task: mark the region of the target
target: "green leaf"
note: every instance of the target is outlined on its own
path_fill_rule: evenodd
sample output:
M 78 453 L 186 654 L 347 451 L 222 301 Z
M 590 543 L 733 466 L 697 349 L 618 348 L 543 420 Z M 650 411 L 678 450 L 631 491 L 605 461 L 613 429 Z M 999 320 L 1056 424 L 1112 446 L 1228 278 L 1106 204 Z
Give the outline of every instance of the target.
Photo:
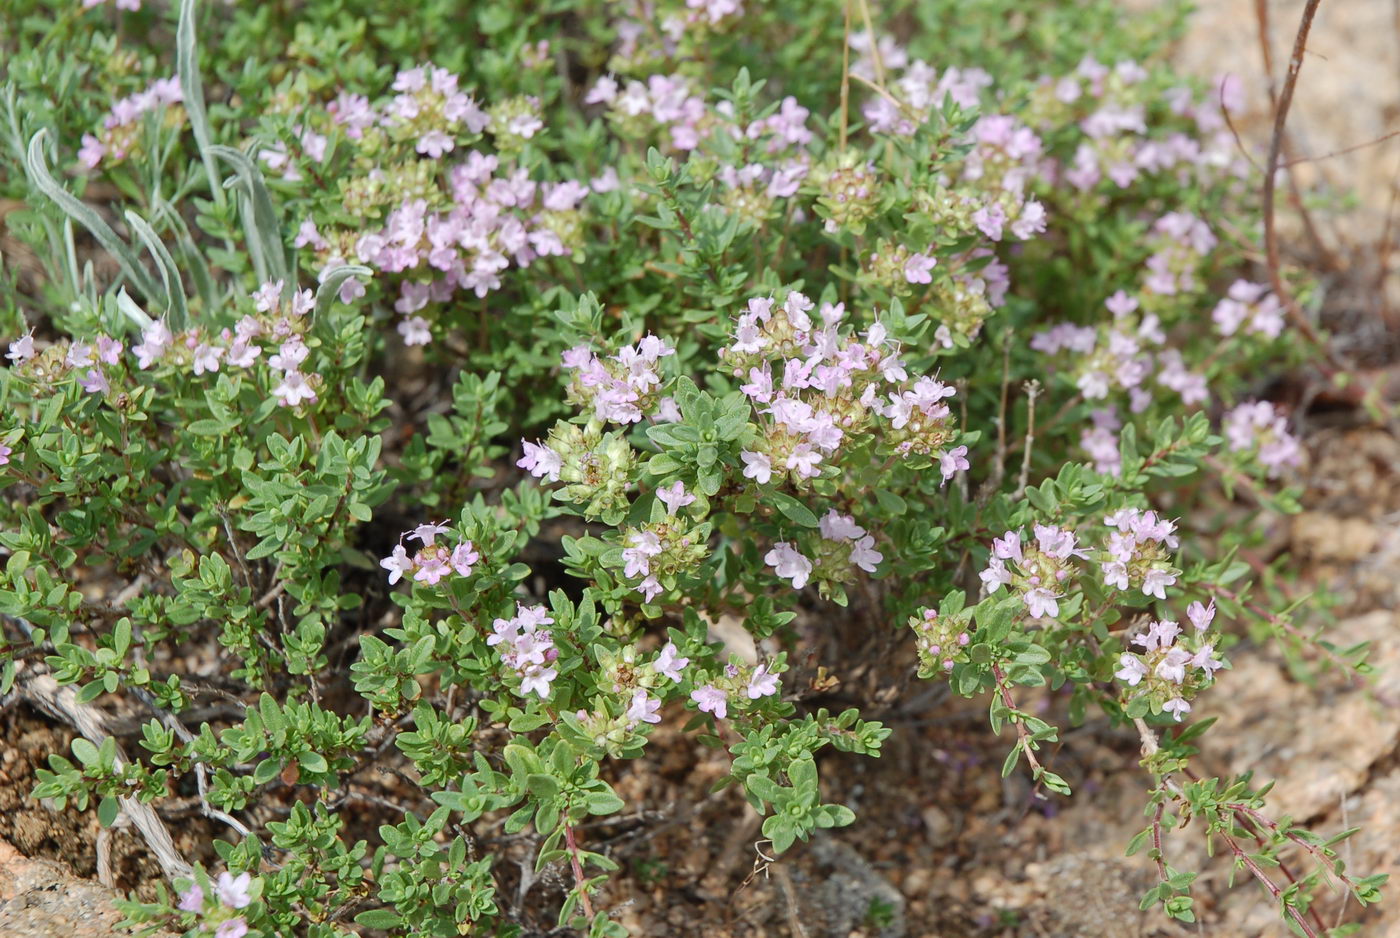
M 212 135 L 206 110 L 198 60 L 197 35 L 197 0 L 181 0 L 176 38 L 176 67 L 182 93 L 183 102 L 216 204 L 223 205 L 225 200 L 223 185 L 216 163 L 210 150 Z
M 120 804 L 117 798 L 110 796 L 103 797 L 97 807 L 97 813 L 100 824 L 104 828 L 110 828 L 117 818 L 120 812 Z
M 402 922 L 401 916 L 394 912 L 384 909 L 377 909 L 358 913 L 355 918 L 356 923 L 371 928 L 388 930 L 397 928 Z
M 791 847 L 798 835 L 798 829 L 796 823 L 792 817 L 783 813 L 778 813 L 766 818 L 762 826 L 762 833 L 771 840 L 773 849 L 777 853 L 782 853 Z
M 526 786 L 532 796 L 541 801 L 551 799 L 557 796 L 561 790 L 560 782 L 551 775 L 540 773 L 535 773 L 528 776 L 526 780 Z
M 71 749 L 75 757 L 85 766 L 94 766 L 98 764 L 99 758 L 99 751 L 97 746 L 84 737 L 76 737 L 71 744 Z
M 147 299 L 165 305 L 169 299 L 128 247 L 94 209 L 72 195 L 54 179 L 47 166 L 42 140 L 48 131 L 46 127 L 37 131 L 30 141 L 25 158 L 26 173 L 37 188 L 56 203 L 72 219 L 82 225 L 118 263 L 124 276 L 139 289 Z
M 589 792 L 586 800 L 588 812 L 593 815 L 605 815 L 617 813 L 622 810 L 625 805 L 622 799 L 614 793 L 610 787 L 605 790 Z
M 818 526 L 818 518 L 814 513 L 794 497 L 782 492 L 773 492 L 770 497 L 775 507 L 786 517 L 795 523 L 805 527 L 814 528 Z
M 372 278 L 374 272 L 364 265 L 339 265 L 324 272 L 321 276 L 321 282 L 316 292 L 314 311 L 317 323 L 321 321 L 328 313 L 342 285 L 352 277 Z

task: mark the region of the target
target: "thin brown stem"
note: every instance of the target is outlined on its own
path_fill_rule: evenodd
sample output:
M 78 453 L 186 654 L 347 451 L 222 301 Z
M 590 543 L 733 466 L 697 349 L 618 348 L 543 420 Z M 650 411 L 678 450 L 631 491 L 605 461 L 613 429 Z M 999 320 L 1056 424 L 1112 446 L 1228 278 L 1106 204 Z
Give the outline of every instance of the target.
M 569 852 L 572 871 L 575 882 L 575 887 L 579 894 L 584 913 L 591 924 L 595 915 L 585 884 L 585 879 L 580 859 L 573 826 L 566 823 L 564 827 L 567 848 Z
M 842 79 L 840 97 L 839 149 L 843 154 L 847 146 L 848 131 L 850 68 L 851 0 L 846 0 L 844 12 L 844 30 L 842 68 Z
M 993 664 L 992 670 L 1002 702 L 1010 712 L 1010 718 L 1016 727 L 1020 745 L 1032 770 L 1033 778 L 1038 786 L 1044 770 L 1034 752 L 1031 736 L 1020 716 L 1021 712 L 1014 702 L 1004 673 L 999 665 Z
M 1041 389 L 1039 382 L 1032 380 L 1024 385 L 1028 400 L 1027 414 L 1028 423 L 1022 455 L 1022 463 L 1018 480 L 1018 487 L 1012 499 L 1018 499 L 1023 496 L 1029 480 L 1030 467 L 1035 438 L 1035 405 Z
M 1238 844 L 1227 832 L 1221 830 L 1220 835 L 1237 859 L 1266 890 L 1277 901 L 1281 900 L 1283 891 Z M 1318 938 L 1318 933 L 1303 915 L 1293 905 L 1284 905 L 1288 916 L 1295 922 L 1308 938 Z
M 1274 123 L 1265 173 L 1262 199 L 1266 261 L 1271 286 L 1285 307 L 1291 321 L 1309 342 L 1320 348 L 1328 361 L 1320 363 L 1329 377 L 1346 370 L 1345 365 L 1336 356 L 1335 352 L 1321 339 L 1282 277 L 1275 211 L 1277 179 L 1284 142 L 1284 131 L 1300 73 L 1308 35 L 1321 0 L 1307 0 L 1303 12 L 1285 77 L 1275 108 Z

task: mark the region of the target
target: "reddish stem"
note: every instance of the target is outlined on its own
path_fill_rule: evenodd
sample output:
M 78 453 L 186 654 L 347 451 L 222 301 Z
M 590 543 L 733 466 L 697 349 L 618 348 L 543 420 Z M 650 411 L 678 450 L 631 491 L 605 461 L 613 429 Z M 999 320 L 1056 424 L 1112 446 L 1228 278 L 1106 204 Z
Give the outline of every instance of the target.
M 567 848 L 570 854 L 571 865 L 573 874 L 585 915 L 591 923 L 594 917 L 594 912 L 585 885 L 585 881 L 573 827 L 566 823 L 564 828 Z

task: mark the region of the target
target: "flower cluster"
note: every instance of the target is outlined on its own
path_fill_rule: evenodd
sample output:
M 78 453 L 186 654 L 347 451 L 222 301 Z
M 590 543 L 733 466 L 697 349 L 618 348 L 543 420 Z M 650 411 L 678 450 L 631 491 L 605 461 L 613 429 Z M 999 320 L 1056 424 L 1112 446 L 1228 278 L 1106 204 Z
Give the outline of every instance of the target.
M 232 914 L 249 906 L 254 899 L 251 893 L 252 877 L 247 871 L 235 876 L 226 871 L 219 874 L 213 885 L 214 889 L 213 903 L 207 903 L 204 889 L 197 883 L 191 883 L 180 895 L 176 908 L 180 911 L 198 915 L 205 925 L 214 925 L 213 938 L 243 938 L 250 931 L 245 917 L 240 914 Z
M 1265 468 L 1269 478 L 1277 478 L 1286 468 L 1299 466 L 1302 461 L 1302 448 L 1299 439 L 1288 430 L 1286 417 L 1274 404 L 1262 401 L 1242 403 L 1225 414 L 1222 427 L 1229 451 L 1252 455 Z
M 576 207 L 588 193 L 588 187 L 572 181 L 538 185 L 523 168 L 498 176 L 499 158 L 473 151 L 449 173 L 451 192 L 435 212 L 426 198 L 408 199 L 388 213 L 384 228 L 366 230 L 353 242 L 354 257 L 380 271 L 412 275 L 400 280 L 395 310 L 405 317 L 398 329 L 408 345 L 428 343 L 428 322 L 420 313 L 431 303 L 446 304 L 462 289 L 482 297 L 502 287 L 501 274 L 513 264 L 523 270 L 540 257 L 569 255 L 572 250 L 561 235 L 574 239 Z
M 636 344 L 622 347 L 615 355 L 600 359 L 588 346 L 577 346 L 563 353 L 563 367 L 573 373 L 569 386 L 569 402 L 592 411 L 599 421 L 627 424 L 639 422 L 648 414 L 661 421 L 678 421 L 680 414 L 673 399 L 660 397 L 656 392 L 663 383 L 659 368 L 660 360 L 675 354 L 672 344 L 648 333 Z
M 1277 296 L 1270 292 L 1266 285 L 1239 279 L 1230 286 L 1226 297 L 1220 300 L 1212 312 L 1212 318 L 1221 336 L 1231 336 L 1242 330 L 1246 334 L 1261 335 L 1268 339 L 1275 339 L 1282 333 L 1285 324 L 1282 305 Z
M 671 148 L 682 151 L 694 150 L 710 129 L 701 126 L 708 114 L 703 96 L 693 91 L 688 79 L 681 75 L 652 74 L 646 81 L 630 80 L 623 87 L 613 75 L 603 75 L 585 96 L 585 105 L 606 104 L 609 119 L 622 137 L 645 138 L 657 132 L 664 132 Z
M 1202 404 L 1210 398 L 1205 375 L 1191 370 L 1178 349 L 1163 346 L 1167 338 L 1159 316 L 1144 309 L 1138 299 L 1119 289 L 1104 302 L 1114 320 L 1096 328 L 1061 322 L 1032 336 L 1030 348 L 1050 356 L 1067 352 L 1072 354 L 1069 370 L 1073 383 L 1086 400 L 1103 400 L 1113 393 L 1126 393 L 1131 413 L 1141 413 L 1152 404 L 1156 396 L 1146 382 L 1151 376 L 1158 385 L 1178 394 L 1184 405 Z M 1102 454 L 1110 439 L 1105 433 L 1118 430 L 1117 409 L 1109 408 L 1096 417 L 1094 431 L 1085 431 L 1084 448 Z M 1101 464 L 1116 464 L 1116 460 L 1099 456 L 1094 457 Z
M 660 713 L 667 686 L 682 683 L 690 661 L 673 642 L 668 641 L 649 664 L 640 663 L 638 647 L 630 644 L 618 653 L 603 650 L 598 657 L 600 672 L 599 687 L 610 691 L 615 698 L 597 697 L 594 711 L 579 710 L 574 715 L 595 743 L 611 751 L 622 744 L 644 724 L 653 725 L 661 721 Z
M 812 168 L 808 148 L 814 137 L 807 125 L 811 112 L 791 96 L 784 98 L 772 113 L 744 122 L 729 100 L 710 105 L 681 75 L 652 74 L 645 81 L 629 80 L 623 85 L 612 75 L 602 76 L 585 98 L 586 103 L 606 105 L 610 125 L 621 138 L 642 141 L 656 139 L 667 149 L 704 154 L 694 162 L 721 184 L 718 205 L 744 219 L 759 223 L 774 216 L 775 202 L 796 196 Z M 735 161 L 734 150 L 743 154 L 743 161 Z
M 1180 572 L 1170 564 L 1169 553 L 1178 547 L 1175 523 L 1159 517 L 1155 512 L 1125 507 L 1105 517 L 1104 524 L 1116 530 L 1109 536 L 1106 550 L 1107 558 L 1100 562 L 1101 573 L 1105 583 L 1119 590 L 1138 589 L 1146 596 L 1165 599 L 1165 588 L 1175 584 Z
M 875 538 L 850 515 L 842 514 L 831 508 L 819 522 L 820 539 L 817 555 L 817 565 L 824 578 L 839 581 L 849 580 L 852 567 L 873 574 L 884 557 L 875 547 Z
M 452 575 L 468 577 L 472 574 L 474 565 L 479 562 L 480 556 L 471 540 L 461 540 L 454 546 L 450 547 L 437 541 L 438 536 L 449 533 L 450 529 L 445 522 L 437 523 L 428 522 L 420 525 L 401 536 L 400 543 L 395 546 L 390 556 L 381 560 L 380 566 L 388 572 L 388 584 L 393 585 L 406 575 L 413 581 L 435 586 L 445 577 Z M 404 538 L 419 541 L 421 546 L 411 558 L 403 543 Z
M 904 72 L 892 81 L 890 89 L 894 100 L 878 95 L 867 101 L 861 110 L 873 133 L 910 136 L 949 100 L 964 108 L 973 108 L 978 104 L 981 91 L 993 84 L 992 76 L 983 69 L 951 66 L 940 72 L 921 59 L 909 62 L 902 49 L 897 52 L 886 45 L 883 65 L 887 68 L 902 68 Z M 874 78 L 868 56 L 855 70 L 869 80 Z M 893 52 L 895 56 L 892 62 L 887 55 Z M 852 36 L 853 47 L 857 40 Z
M 86 169 L 93 170 L 105 162 L 109 166 L 120 164 L 140 146 L 139 134 L 144 115 L 153 112 L 160 112 L 168 126 L 179 126 L 184 120 L 184 110 L 173 106 L 183 103 L 183 93 L 177 78 L 171 77 L 156 80 L 143 90 L 115 101 L 98 134 L 84 134 L 77 161 Z M 134 7 L 121 7 L 122 3 L 130 0 L 118 0 L 119 8 L 139 9 L 139 0 Z
M 217 373 L 222 368 L 250 370 L 266 351 L 269 392 L 284 407 L 293 408 L 317 401 L 317 389 L 322 380 L 319 374 L 301 369 L 311 352 L 304 337 L 310 325 L 307 314 L 314 308 L 314 297 L 310 290 L 293 291 L 289 297 L 283 281 L 264 283 L 252 296 L 256 313 L 244 315 L 231 330 L 226 328 L 212 335 L 196 327 L 174 334 L 162 319 L 143 328 L 141 343 L 132 347 L 140 370 L 166 366 L 198 375 Z
M 590 517 L 622 517 L 629 503 L 627 493 L 632 483 L 632 470 L 635 463 L 635 453 L 621 434 L 616 432 L 602 433 L 596 422 L 584 427 L 558 421 L 544 442 L 522 441 L 523 455 L 516 463 L 535 477 L 565 484 L 556 494 L 563 500 L 586 506 L 585 511 Z
M 1196 602 L 1188 606 L 1188 616 L 1195 631 L 1189 642 L 1181 640 L 1182 630 L 1177 622 L 1170 620 L 1156 620 L 1133 638 L 1130 644 L 1143 650 L 1122 652 L 1115 676 L 1135 691 L 1125 695 L 1125 699 L 1142 698 L 1148 701 L 1154 712 L 1169 712 L 1178 723 L 1192 709 L 1189 700 L 1202 688 L 1213 682 L 1215 672 L 1224 665 L 1215 655 L 1215 642 L 1205 639 L 1215 615 L 1213 600 L 1208 607 Z
M 877 321 L 865 332 L 863 342 L 838 330 L 846 312 L 842 304 L 823 304 L 816 322 L 810 314 L 815 304 L 802 293 L 790 292 L 776 311 L 773 297 L 753 298 L 737 320 L 732 343 L 721 351 L 722 363 L 737 378 L 746 380 L 740 389 L 769 420 L 763 421 L 757 441 L 741 453 L 745 476 L 763 484 L 784 476 L 800 487 L 821 474 L 823 461 L 830 461 L 847 439 L 879 430 L 877 443 L 893 454 L 926 456 L 939 462 L 945 480 L 967 465 L 965 448 L 949 448 L 955 434 L 946 400 L 955 390 L 926 375 L 911 381 L 897 343 L 889 339 L 885 327 Z
M 963 180 L 975 183 L 986 195 L 970 216 L 973 223 L 990 241 L 1001 241 L 1008 233 L 1017 240 L 1025 241 L 1045 231 L 1047 218 L 1043 204 L 1028 195 L 1027 189 L 1038 169 L 1042 153 L 1042 141 L 1032 130 L 1011 116 L 989 115 L 979 119 L 970 132 L 972 147 L 963 166 Z
M 543 128 L 537 99 L 512 97 L 486 110 L 458 87 L 458 76 L 430 64 L 398 71 L 389 96 L 376 103 L 364 95 L 343 91 L 321 111 L 301 115 L 296 129 L 303 154 L 318 162 L 324 157 L 327 137 L 309 129 L 313 124 L 345 138 L 337 152 L 352 160 L 351 173 L 339 183 L 342 209 L 382 222 L 345 227 L 308 217 L 301 223 L 295 246 L 311 248 L 324 269 L 353 259 L 394 277 L 395 308 L 403 317 L 397 328 L 407 345 L 425 345 L 432 339 L 429 304 L 447 304 L 462 290 L 481 298 L 502 288 L 506 270 L 527 268 L 540 258 L 573 256 L 582 251 L 580 205 L 591 191 L 604 191 L 617 184 L 600 178 L 593 186 L 570 179 L 540 184 L 517 160 L 520 147 Z M 264 151 L 291 180 L 301 176 L 282 151 Z M 496 152 L 462 147 L 491 133 Z M 462 154 L 462 159 L 444 166 L 448 155 Z M 351 281 L 345 289 L 363 291 Z
M 1216 246 L 1217 238 L 1204 220 L 1187 212 L 1177 211 L 1164 214 L 1153 223 L 1148 242 L 1154 250 L 1146 261 L 1147 275 L 1142 286 L 1146 292 L 1164 296 L 1197 293 L 1203 288 L 1197 274 L 1202 263 Z
M 479 135 L 485 128 L 489 120 L 473 99 L 457 89 L 458 76 L 430 64 L 398 71 L 391 87 L 399 93 L 376 106 L 364 95 L 342 90 L 326 108 L 333 122 L 343 128 L 346 137 L 353 141 L 361 141 L 381 134 L 412 143 L 416 152 L 437 157 L 454 148 L 455 138 L 464 131 Z
M 1122 464 L 1119 434 L 1122 424 L 1115 406 L 1091 410 L 1090 415 L 1090 425 L 1081 431 L 1079 445 L 1092 461 L 1097 472 L 1115 476 L 1121 474 Z
M 695 496 L 685 493 L 683 484 L 678 482 L 670 489 L 658 490 L 658 497 L 667 502 L 668 514 L 664 520 L 624 532 L 622 557 L 625 578 L 641 580 L 635 588 L 651 603 L 659 594 L 675 585 L 677 575 L 697 567 L 707 554 L 708 525 L 690 525 L 684 515 L 677 515 L 677 508 L 695 502 Z
M 1087 193 L 1106 181 L 1114 189 L 1127 189 L 1145 175 L 1173 173 L 1184 182 L 1194 174 L 1208 181 L 1225 174 L 1243 176 L 1249 165 L 1239 157 L 1219 111 L 1219 99 L 1200 101 L 1189 88 L 1177 86 L 1164 91 L 1146 80 L 1148 72 L 1136 62 L 1127 59 L 1110 66 L 1087 56 L 1070 75 L 1042 77 L 1033 96 L 1032 109 L 1049 127 L 1073 122 L 1083 135 L 1067 164 L 1057 167 L 1056 175 L 1076 190 Z M 1148 110 L 1164 108 L 1180 119 L 1181 126 L 1161 130 L 1148 121 Z M 1239 102 L 1232 97 L 1227 106 L 1238 110 Z
M 909 618 L 908 624 L 914 631 L 916 638 L 916 647 L 921 663 L 920 676 L 927 677 L 951 671 L 956 664 L 968 661 L 967 649 L 971 642 L 969 613 L 963 612 L 944 616 L 932 608 L 925 608 Z
M 496 618 L 493 623 L 493 633 L 485 638 L 488 646 L 497 647 L 502 664 L 515 672 L 520 682 L 517 693 L 523 697 L 533 692 L 541 699 L 547 699 L 551 691 L 551 683 L 558 675 L 556 669 L 550 666 L 558 657 L 558 649 L 554 646 L 552 631 L 540 627 L 554 623 L 543 605 L 527 606 L 517 603 L 516 614 L 508 619 Z
M 32 331 L 8 344 L 6 357 L 19 372 L 47 385 L 55 385 L 70 377 L 88 394 L 107 394 L 111 388 L 108 372 L 122 365 L 123 342 L 98 332 L 90 342 L 61 341 L 41 350 L 36 346 Z
M 726 719 L 731 701 L 746 699 L 752 701 L 778 694 L 781 685 L 777 674 L 769 670 L 769 666 L 765 664 L 752 668 L 742 668 L 733 663 L 726 665 L 721 674 L 694 689 L 690 695 L 690 700 L 695 703 L 698 710 L 710 714 L 716 719 Z
M 306 316 L 315 304 L 310 290 L 296 291 L 286 302 L 283 281 L 265 284 L 252 296 L 257 313 L 243 316 L 232 329 L 224 328 L 214 335 L 197 327 L 174 333 L 163 319 L 151 321 L 142 329 L 141 342 L 130 348 L 139 370 L 168 367 L 197 376 L 216 373 L 223 368 L 245 370 L 253 368 L 266 349 L 257 340 L 266 341 L 269 394 L 288 408 L 316 402 L 320 375 L 303 373 L 301 367 L 310 353 L 303 337 L 308 327 Z M 31 334 L 10 343 L 7 359 L 31 376 L 51 383 L 71 374 L 87 394 L 109 394 L 112 377 L 124 370 L 123 343 L 104 334 L 96 334 L 91 342 L 62 343 L 38 354 Z
M 1036 524 L 1034 528 L 1035 543 L 1022 546 L 1023 532 L 1019 530 L 1009 531 L 992 542 L 992 553 L 980 578 L 989 594 L 993 594 L 1004 585 L 1019 595 L 1032 618 L 1054 619 L 1059 616 L 1059 600 L 1064 598 L 1079 569 L 1073 560 L 1088 558 L 1088 552 L 1077 545 L 1076 534 L 1056 526 Z

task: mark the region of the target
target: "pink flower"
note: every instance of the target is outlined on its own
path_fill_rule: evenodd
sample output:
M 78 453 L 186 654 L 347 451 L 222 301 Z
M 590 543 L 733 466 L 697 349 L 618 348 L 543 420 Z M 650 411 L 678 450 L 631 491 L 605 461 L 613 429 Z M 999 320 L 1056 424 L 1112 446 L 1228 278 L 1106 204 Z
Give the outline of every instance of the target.
M 622 558 L 624 562 L 624 576 L 629 578 L 642 577 L 650 578 L 650 555 L 635 547 L 629 547 L 622 550 Z
M 240 916 L 220 923 L 216 928 L 214 938 L 244 938 L 248 931 L 248 927 L 244 918 Z
M 562 457 L 546 445 L 522 440 L 523 456 L 515 465 L 527 470 L 535 478 L 547 478 L 552 482 L 558 482 L 562 468 Z
M 230 345 L 225 360 L 231 367 L 244 368 L 250 367 L 261 354 L 262 350 L 259 346 L 252 344 L 243 338 L 238 338 Z
M 440 130 L 429 130 L 417 139 L 415 150 L 419 153 L 434 159 L 438 159 L 444 154 L 454 149 L 455 143 L 449 135 Z
M 4 444 L 0 444 L 0 466 L 7 465 L 10 463 L 10 457 L 14 450 L 9 446 Z
M 727 714 L 727 692 L 708 684 L 692 691 L 689 698 L 694 701 L 700 711 L 710 713 L 717 719 L 724 719 Z
M 1212 643 L 1205 643 L 1190 659 L 1191 666 L 1204 671 L 1211 677 L 1217 669 L 1223 668 L 1223 662 L 1213 657 L 1214 650 Z
M 645 689 L 637 688 L 634 692 L 629 706 L 626 712 L 627 719 L 652 724 L 659 723 L 661 719 L 659 712 L 661 702 L 650 698 Z
M 760 484 L 765 484 L 770 481 L 772 473 L 771 461 L 767 455 L 762 453 L 752 452 L 746 450 L 740 452 L 741 458 L 745 465 L 743 472 L 744 477 L 753 479 Z
M 1120 657 L 1121 668 L 1115 672 L 1115 676 L 1122 680 L 1130 686 L 1136 686 L 1147 674 L 1146 668 L 1139 657 L 1129 653 L 1122 653 Z
M 201 887 L 196 883 L 192 883 L 186 891 L 180 894 L 179 901 L 177 908 L 187 912 L 201 912 L 204 900 L 204 893 Z
M 656 672 L 678 683 L 682 680 L 684 668 L 688 666 L 690 658 L 678 656 L 678 650 L 674 643 L 668 642 L 662 649 L 653 664 Z
M 547 668 L 540 665 L 531 665 L 526 670 L 522 677 L 520 692 L 522 696 L 534 692 L 541 699 L 546 699 L 550 693 L 550 684 L 557 676 L 557 671 L 552 668 Z
M 440 551 L 431 551 L 425 550 L 419 552 L 415 560 L 418 567 L 413 579 L 419 582 L 424 582 L 430 585 L 435 585 L 450 572 L 450 567 Z
M 823 538 L 834 541 L 855 541 L 866 535 L 865 529 L 855 522 L 853 516 L 840 514 L 834 509 L 829 509 L 826 515 L 819 520 L 819 530 Z
M 419 540 L 425 547 L 433 545 L 437 535 L 445 533 L 450 530 L 446 523 L 435 523 L 429 522 L 417 525 L 407 536 L 409 540 Z
M 795 470 L 801 478 L 811 478 L 820 474 L 816 464 L 822 461 L 822 455 L 809 443 L 800 443 L 795 447 L 786 460 L 786 467 L 791 470 Z
M 789 542 L 779 542 L 764 556 L 765 563 L 775 568 L 776 575 L 784 579 L 791 579 L 793 589 L 801 589 L 806 585 L 813 568 L 812 563 L 799 552 Z
M 17 365 L 33 357 L 35 353 L 32 331 L 9 344 L 7 356 L 13 363 Z
M 1023 597 L 1028 610 L 1033 618 L 1055 618 L 1058 614 L 1058 596 L 1046 588 L 1038 587 L 1026 592 Z
M 619 89 L 617 79 L 611 75 L 602 75 L 587 93 L 584 99 L 584 105 L 601 104 L 609 104 L 617 97 Z
M 290 308 L 292 315 L 300 317 L 305 315 L 313 310 L 315 303 L 314 294 L 308 289 L 302 289 L 294 293 L 291 301 Z
M 1164 712 L 1169 712 L 1173 714 L 1174 718 L 1177 722 L 1181 722 L 1183 714 L 1190 711 L 1192 709 L 1189 703 L 1182 698 L 1177 697 L 1164 704 L 1162 708 Z
M 911 255 L 904 264 L 903 271 L 906 281 L 912 284 L 928 284 L 932 282 L 931 270 L 936 266 L 936 258 L 920 253 Z
M 316 402 L 317 396 L 306 376 L 297 371 L 290 371 L 285 374 L 282 382 L 274 388 L 272 393 L 277 396 L 281 405 L 287 407 L 294 407 L 303 402 Z
M 97 137 L 91 134 L 82 134 L 82 144 L 77 155 L 79 163 L 84 169 L 95 169 L 101 162 L 106 153 L 106 147 Z
M 317 250 L 327 250 L 329 245 L 320 233 L 313 219 L 307 218 L 301 224 L 294 242 L 294 247 L 300 248 L 310 246 Z
M 1185 678 L 1185 667 L 1191 660 L 1191 654 L 1179 646 L 1170 648 L 1154 669 L 1154 673 L 1164 680 L 1180 684 Z
M 428 321 L 422 317 L 416 315 L 407 318 L 400 322 L 396 328 L 406 346 L 425 346 L 431 343 L 432 337 Z
M 93 364 L 92 346 L 84 343 L 72 343 L 69 348 L 64 359 L 65 364 L 70 368 L 83 368 Z
M 989 594 L 994 593 L 1001 587 L 1011 582 L 1011 575 L 1002 560 L 996 557 L 989 558 L 987 567 L 978 575 Z
M 1006 220 L 1006 213 L 1000 204 L 995 203 L 980 208 L 972 215 L 972 221 L 985 236 L 994 241 L 1000 241 L 1003 236 L 1003 230 Z
M 696 496 L 687 494 L 683 482 L 677 481 L 670 486 L 657 489 L 656 496 L 667 506 L 668 514 L 674 515 L 679 508 L 687 506 L 696 501 Z
M 860 569 L 868 573 L 875 573 L 878 565 L 883 559 L 883 554 L 874 548 L 874 539 L 872 535 L 867 535 L 852 544 L 850 555 L 850 561 Z
M 940 463 L 940 470 L 945 483 L 954 476 L 957 472 L 966 470 L 970 468 L 970 464 L 966 457 L 968 450 L 965 445 L 961 445 L 939 455 Z
M 752 674 L 746 690 L 747 695 L 751 700 L 777 693 L 779 685 L 779 680 L 777 675 L 768 672 L 766 665 L 761 665 Z
M 219 368 L 219 361 L 223 353 L 223 349 L 205 344 L 200 344 L 195 350 L 193 358 L 193 370 L 195 375 L 200 375 L 206 372 L 217 372 Z
M 98 360 L 105 364 L 112 365 L 118 364 L 123 348 L 123 342 L 100 335 L 96 341 Z
M 1165 587 L 1172 585 L 1177 581 L 1176 576 L 1158 568 L 1150 568 L 1144 576 L 1144 581 L 1141 588 L 1144 595 L 1152 596 L 1158 599 L 1165 600 Z
M 655 597 L 665 591 L 655 576 L 648 575 L 638 584 L 637 589 L 643 596 L 645 601 L 649 603 L 653 601 Z
M 393 586 L 401 579 L 404 574 L 413 571 L 413 563 L 406 553 L 405 547 L 401 544 L 395 547 L 390 557 L 381 560 L 380 566 L 389 571 L 388 583 Z
M 256 308 L 261 312 L 272 312 L 278 308 L 285 281 L 279 280 L 274 282 L 268 282 L 261 285 L 258 290 L 253 293 L 253 298 Z
M 1212 623 L 1216 612 L 1214 601 L 1212 598 L 1208 606 L 1204 606 L 1197 601 L 1192 603 L 1188 606 L 1187 613 L 1189 619 L 1198 632 L 1207 630 Z
M 480 560 L 479 553 L 475 550 L 472 542 L 468 540 L 458 545 L 452 552 L 450 562 L 454 570 L 461 576 L 470 576 L 474 565 Z
M 218 899 L 221 903 L 230 908 L 239 909 L 244 908 L 250 904 L 252 900 L 249 891 L 251 880 L 250 874 L 246 871 L 235 877 L 226 871 L 220 873 L 215 884 L 215 892 Z
M 104 372 L 98 368 L 90 368 L 79 382 L 84 392 L 92 394 L 106 394 L 111 388 Z
M 1121 318 L 1138 309 L 1138 301 L 1120 289 L 1113 294 L 1105 301 L 1105 305 L 1115 318 Z
M 268 361 L 268 366 L 276 370 L 287 372 L 296 371 L 309 355 L 309 350 L 299 336 L 294 336 L 281 344 L 277 353 L 271 356 Z
M 1017 531 L 1007 531 L 1001 538 L 993 540 L 992 545 L 995 557 L 1002 560 L 1014 560 L 1019 563 L 1024 559 L 1021 544 L 1021 532 Z

